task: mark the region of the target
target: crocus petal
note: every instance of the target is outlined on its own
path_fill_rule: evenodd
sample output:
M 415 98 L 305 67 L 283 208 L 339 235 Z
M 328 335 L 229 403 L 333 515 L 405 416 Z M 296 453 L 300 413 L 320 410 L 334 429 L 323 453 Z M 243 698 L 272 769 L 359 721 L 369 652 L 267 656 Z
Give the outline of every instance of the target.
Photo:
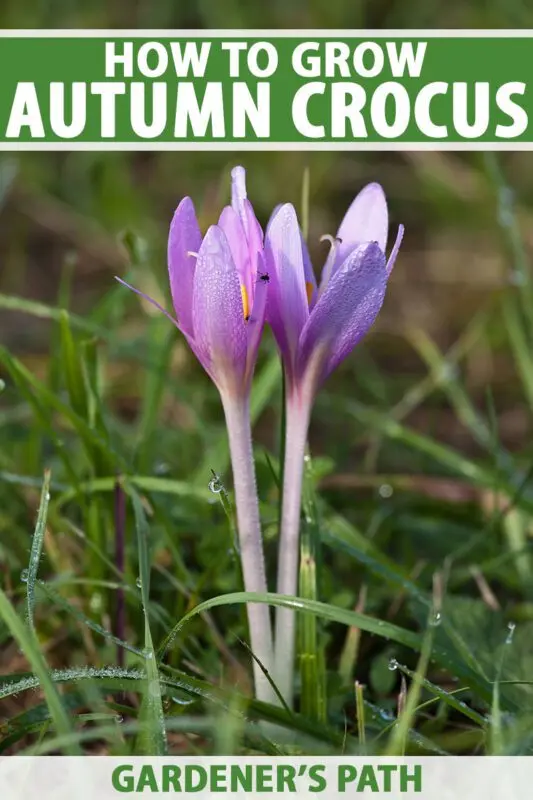
M 258 275 L 255 284 L 254 299 L 250 317 L 247 324 L 247 337 L 248 341 L 247 348 L 248 352 L 247 357 L 247 374 L 250 378 L 254 368 L 261 336 L 264 327 L 267 299 L 270 283 L 270 278 L 265 269 L 263 259 L 259 252 L 257 256 L 258 267 L 257 271 Z
M 248 222 L 244 206 L 244 203 L 247 198 L 246 181 L 246 170 L 241 166 L 237 166 L 231 170 L 231 204 L 237 214 L 240 218 L 246 234 L 248 235 Z
M 155 300 L 151 297 L 126 282 L 119 277 L 115 276 L 115 280 L 144 299 L 150 303 L 161 312 L 168 318 L 173 322 L 173 324 L 179 327 L 177 320 L 164 308 Z
M 331 279 L 326 289 L 319 299 L 301 335 L 298 365 L 298 372 L 303 375 L 310 363 L 316 373 L 312 378 L 315 389 L 348 354 L 366 334 L 373 323 L 381 307 L 385 293 L 387 279 L 384 255 L 378 243 L 373 242 L 357 246 Z M 320 358 L 314 358 L 318 351 Z
M 239 277 L 226 236 L 219 227 L 214 225 L 210 227 L 200 247 L 194 279 L 193 294 L 193 320 L 194 340 L 198 357 L 209 369 L 219 388 L 223 386 L 233 390 L 242 384 L 246 363 L 247 343 L 246 323 L 244 319 L 241 289 Z
M 246 221 L 246 226 L 251 265 L 252 276 L 255 277 L 258 271 L 257 266 L 257 254 L 263 252 L 263 231 L 256 217 L 251 202 L 246 199 L 243 204 L 244 212 Z
M 337 233 L 337 238 L 342 240 L 338 247 L 333 271 L 339 268 L 350 252 L 356 245 L 367 242 L 377 242 L 383 253 L 385 253 L 388 233 L 388 212 L 386 198 L 382 188 L 378 183 L 371 183 L 364 187 L 355 198 L 346 213 Z
M 116 280 L 127 288 L 143 298 L 150 303 L 161 312 L 175 325 L 179 328 L 186 339 L 191 349 L 200 362 L 201 362 L 212 379 L 214 379 L 209 362 L 203 360 L 192 336 L 186 332 L 182 330 L 177 320 L 164 308 L 155 300 L 151 297 L 147 295 L 115 275 Z
M 253 290 L 248 242 L 244 230 L 241 219 L 235 210 L 232 206 L 227 206 L 223 209 L 218 222 L 218 226 L 223 230 L 231 250 L 232 256 L 239 275 L 240 283 L 245 287 L 250 304 L 253 297 Z
M 294 362 L 299 336 L 309 316 L 309 310 L 306 292 L 302 240 L 295 211 L 292 205 L 284 204 L 270 221 L 265 238 L 265 264 L 270 280 L 267 308 L 267 318 L 272 328 L 279 347 L 286 361 L 286 367 Z
M 198 253 L 201 244 L 202 238 L 193 203 L 189 197 L 185 197 L 180 203 L 175 212 L 170 228 L 168 244 L 168 264 L 171 292 L 174 307 L 181 329 L 188 334 L 192 336 L 192 303 L 193 285 L 196 262 L 196 256 L 189 253 Z
M 306 292 L 310 308 L 314 305 L 316 298 L 317 281 L 309 254 L 306 242 L 300 230 L 304 271 L 306 287 Z M 271 214 L 267 229 L 283 205 L 284 204 L 277 204 Z
M 395 243 L 391 252 L 386 266 L 387 276 L 390 276 L 398 253 L 403 239 L 404 231 L 404 225 L 399 225 L 398 231 Z
M 308 301 L 308 305 L 310 310 L 313 308 L 316 301 L 317 289 L 317 284 L 316 279 L 306 243 L 302 233 L 300 231 L 301 240 L 303 263 L 305 281 L 306 295 Z

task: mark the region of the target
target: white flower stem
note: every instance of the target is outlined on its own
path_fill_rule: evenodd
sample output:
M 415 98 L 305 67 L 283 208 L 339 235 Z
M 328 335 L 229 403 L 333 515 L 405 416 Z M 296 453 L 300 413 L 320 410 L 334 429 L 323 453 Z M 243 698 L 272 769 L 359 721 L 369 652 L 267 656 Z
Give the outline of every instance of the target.
M 245 592 L 266 593 L 267 587 L 253 454 L 252 448 L 249 403 L 247 398 L 222 396 L 228 434 L 233 474 L 240 553 Z M 251 650 L 264 667 L 271 673 L 273 665 L 273 641 L 269 605 L 248 603 L 247 609 Z M 276 702 L 274 691 L 261 668 L 254 659 L 253 666 L 256 699 L 268 702 Z
M 310 403 L 299 399 L 294 392 L 288 392 L 286 406 L 286 426 L 281 525 L 278 555 L 277 594 L 298 595 L 299 537 L 304 459 L 310 414 Z M 292 708 L 295 652 L 296 619 L 294 611 L 284 608 L 276 607 L 274 675 L 276 685 L 288 706 Z

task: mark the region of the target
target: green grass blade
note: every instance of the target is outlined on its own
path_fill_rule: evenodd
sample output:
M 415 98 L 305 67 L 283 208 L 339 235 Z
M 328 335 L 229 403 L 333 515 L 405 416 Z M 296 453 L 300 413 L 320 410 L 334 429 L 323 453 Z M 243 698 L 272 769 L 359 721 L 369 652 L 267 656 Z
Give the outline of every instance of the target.
M 124 479 L 124 483 L 135 487 L 142 491 L 165 494 L 198 500 L 206 503 L 212 501 L 213 496 L 209 489 L 192 485 L 184 481 L 146 476 L 131 475 Z M 79 494 L 110 493 L 114 491 L 117 477 L 102 477 L 80 483 L 76 489 L 68 489 L 61 494 L 55 502 L 56 508 L 60 508 L 66 504 L 76 499 Z
M 530 409 L 533 411 L 533 361 L 530 344 L 528 344 L 527 336 L 517 306 L 516 299 L 508 295 L 503 300 L 503 314 L 506 326 L 507 333 L 512 350 L 514 359 Z
M 49 306 L 45 304 L 23 298 L 1 294 L 0 292 L 0 309 L 28 314 L 43 319 L 60 322 L 62 317 L 62 309 Z M 112 333 L 104 327 L 98 326 L 82 317 L 69 313 L 70 322 L 72 326 L 83 332 L 98 336 L 104 339 L 108 339 L 112 338 Z
M 136 492 L 131 491 L 137 537 L 137 543 L 139 562 L 139 573 L 144 619 L 144 626 L 145 642 L 144 655 L 146 672 L 147 690 L 140 713 L 141 727 L 139 737 L 139 744 L 143 753 L 150 756 L 164 755 L 167 749 L 165 719 L 163 711 L 160 679 L 157 661 L 153 645 L 148 612 L 150 584 L 149 537 L 149 530 L 148 525 L 141 501 Z
M 138 648 L 116 637 L 113 633 L 92 620 L 77 608 L 71 604 L 49 585 L 43 582 L 38 582 L 37 585 L 38 590 L 53 603 L 73 617 L 80 623 L 107 640 L 112 642 L 138 656 L 144 657 L 144 652 Z
M 355 625 L 368 632 L 397 642 L 416 650 L 421 646 L 421 639 L 419 635 L 388 622 L 321 602 L 271 593 L 262 594 L 242 592 L 238 592 L 215 597 L 201 603 L 184 616 L 166 637 L 158 650 L 159 658 L 163 657 L 187 622 L 195 616 L 214 607 L 252 602 L 264 603 L 293 609 L 308 614 L 317 615 L 325 620 L 339 623 L 350 626 Z
M 71 331 L 69 313 L 62 309 L 60 317 L 60 356 L 67 390 L 72 408 L 83 419 L 87 419 L 87 397 L 84 384 L 83 369 L 82 362 L 80 358 L 79 347 L 75 341 Z
M 386 756 L 399 756 L 405 754 L 405 744 L 408 739 L 408 733 L 413 727 L 417 707 L 422 690 L 423 680 L 426 674 L 432 650 L 433 640 L 433 629 L 429 626 L 423 640 L 420 657 L 413 681 L 408 692 L 404 708 L 393 730 L 386 748 Z
M 0 363 L 3 363 L 17 384 L 26 389 L 26 395 L 34 394 L 42 406 L 53 409 L 63 415 L 73 426 L 88 449 L 97 448 L 108 460 L 108 464 L 116 465 L 121 470 L 126 470 L 126 464 L 123 458 L 117 453 L 112 451 L 109 445 L 99 434 L 92 430 L 89 424 L 77 414 L 70 406 L 65 403 L 51 391 L 40 381 L 18 360 L 13 357 L 4 347 L 0 347 Z
M 423 676 L 421 682 L 422 687 L 444 702 L 453 709 L 478 725 L 484 728 L 486 724 L 486 720 L 483 716 L 455 696 L 459 693 L 467 689 L 457 689 L 452 692 L 448 692 L 433 683 Z M 416 672 L 401 664 L 395 661 L 395 666 L 401 673 L 414 680 L 416 676 Z
M 11 634 L 20 646 L 33 670 L 46 699 L 57 733 L 62 736 L 71 737 L 73 730 L 70 719 L 66 712 L 35 638 L 31 632 L 19 617 L 2 589 L 0 587 L 0 616 L 6 624 Z M 69 756 L 81 754 L 79 748 L 74 742 L 65 746 L 65 750 Z
M 299 661 L 301 684 L 301 696 L 300 701 L 302 713 L 309 717 L 320 720 L 326 720 L 326 682 L 324 656 L 319 644 L 319 621 L 315 615 L 305 615 L 299 622 Z M 319 598 L 318 584 L 318 573 L 320 569 L 320 529 L 314 493 L 314 481 L 311 457 L 306 454 L 304 467 L 303 504 L 304 522 L 302 526 L 300 552 L 299 595 L 303 598 L 315 601 Z
M 34 631 L 35 586 L 37 578 L 38 569 L 41 556 L 46 528 L 47 515 L 50 496 L 50 485 L 51 475 L 50 470 L 45 470 L 38 512 L 37 520 L 30 550 L 30 557 L 26 576 L 26 606 L 27 622 L 31 630 Z

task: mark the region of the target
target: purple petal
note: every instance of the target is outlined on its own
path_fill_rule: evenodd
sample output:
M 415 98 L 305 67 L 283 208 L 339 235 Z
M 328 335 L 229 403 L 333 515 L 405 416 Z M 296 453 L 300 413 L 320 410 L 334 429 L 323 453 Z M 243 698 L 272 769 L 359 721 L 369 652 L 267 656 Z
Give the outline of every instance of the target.
M 253 305 L 250 317 L 247 326 L 248 349 L 247 362 L 247 374 L 251 377 L 254 368 L 262 332 L 264 327 L 267 299 L 270 283 L 270 277 L 265 268 L 262 256 L 259 252 L 257 256 L 258 270 L 258 277 L 256 278 Z
M 233 259 L 239 275 L 240 283 L 245 286 L 249 298 L 251 303 L 253 290 L 250 263 L 250 257 L 248 243 L 241 220 L 232 206 L 226 206 L 223 210 L 218 221 L 218 225 L 223 231 L 230 247 Z
M 378 183 L 371 183 L 364 187 L 355 198 L 346 213 L 337 233 L 337 238 L 342 240 L 337 252 L 334 271 L 339 268 L 353 248 L 360 243 L 377 242 L 383 253 L 385 253 L 388 233 L 388 212 L 386 198 L 382 188 Z
M 284 204 L 270 221 L 265 238 L 265 265 L 270 278 L 267 312 L 267 318 L 272 328 L 279 347 L 286 360 L 286 367 L 294 362 L 299 336 L 309 316 L 309 309 L 305 285 L 306 280 L 302 247 L 302 240 L 295 211 L 292 205 Z
M 214 381 L 214 379 L 209 364 L 203 362 L 196 345 L 191 335 L 182 330 L 179 325 L 177 320 L 165 309 L 156 301 L 152 298 L 116 276 L 115 277 L 116 280 L 123 285 L 152 304 L 156 308 L 161 312 L 175 325 L 179 328 L 185 337 L 190 347 L 198 359 L 203 365 Z
M 352 350 L 366 334 L 373 323 L 381 307 L 385 293 L 387 278 L 385 266 L 385 257 L 378 244 L 371 242 L 357 247 L 332 277 L 324 293 L 319 299 L 300 337 L 299 370 L 302 374 L 308 368 L 313 370 L 313 378 L 315 389 Z
M 255 215 L 252 205 L 249 200 L 245 200 L 243 205 L 245 217 L 247 221 L 247 234 L 251 263 L 252 276 L 255 277 L 257 274 L 257 254 L 263 252 L 263 231 Z
M 246 170 L 241 166 L 237 166 L 231 170 L 231 204 L 237 214 L 241 220 L 246 234 L 248 235 L 248 221 L 244 206 L 245 200 L 247 199 L 246 180 Z
M 390 276 L 398 253 L 403 239 L 404 231 L 404 225 L 399 225 L 398 231 L 395 243 L 392 250 L 390 255 L 386 266 L 387 276 Z
M 317 284 L 316 279 L 306 243 L 302 233 L 300 231 L 301 239 L 304 273 L 306 288 L 306 296 L 308 301 L 308 305 L 310 310 L 315 306 L 317 291 Z
M 174 307 L 181 329 L 191 336 L 193 330 L 192 321 L 192 298 L 196 256 L 189 255 L 190 252 L 197 253 L 200 248 L 202 238 L 193 203 L 189 197 L 185 197 L 178 206 L 174 215 L 170 228 L 168 244 L 168 266 L 171 292 Z
M 179 327 L 177 320 L 164 308 L 155 300 L 152 298 L 126 282 L 117 276 L 115 276 L 115 280 L 144 299 L 150 303 L 161 312 L 170 319 L 173 324 Z
M 193 319 L 194 339 L 198 356 L 206 368 L 215 379 L 218 385 L 234 390 L 242 383 L 246 364 L 247 336 L 239 277 L 226 236 L 218 226 L 213 225 L 209 228 L 200 248 L 194 279 L 193 294 Z

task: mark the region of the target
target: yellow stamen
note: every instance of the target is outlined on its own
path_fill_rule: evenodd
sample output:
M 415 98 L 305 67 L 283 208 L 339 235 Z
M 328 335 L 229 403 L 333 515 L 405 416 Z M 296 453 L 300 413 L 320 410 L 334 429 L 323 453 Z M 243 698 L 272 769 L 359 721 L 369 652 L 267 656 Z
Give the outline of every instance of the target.
M 243 309 L 243 313 L 245 321 L 248 321 L 250 316 L 250 310 L 248 294 L 245 286 L 242 283 L 240 286 L 241 294 Z
M 306 293 L 309 306 L 310 305 L 312 298 L 314 290 L 314 286 L 311 282 L 307 281 L 306 281 L 305 285 L 306 289 Z

